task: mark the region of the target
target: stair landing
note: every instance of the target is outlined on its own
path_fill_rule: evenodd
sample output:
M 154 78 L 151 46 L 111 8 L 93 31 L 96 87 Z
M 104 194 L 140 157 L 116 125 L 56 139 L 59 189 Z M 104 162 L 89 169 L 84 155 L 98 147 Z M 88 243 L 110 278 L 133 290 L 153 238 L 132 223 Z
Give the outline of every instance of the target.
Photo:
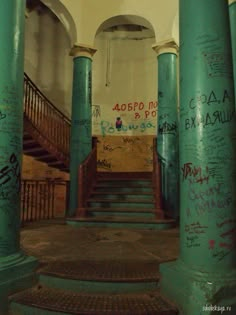
M 91 228 L 87 227 L 77 228 L 62 223 L 50 221 L 50 225 L 38 222 L 29 225 L 21 230 L 21 245 L 27 254 L 37 257 L 40 263 L 39 275 L 39 284 L 33 288 L 22 292 L 11 297 L 11 315 L 45 315 L 58 314 L 65 315 L 70 314 L 85 315 L 178 315 L 176 308 L 161 295 L 159 288 L 159 263 L 175 259 L 178 255 L 179 231 L 175 229 L 155 231 L 141 229 L 135 231 L 122 228 L 118 229 L 112 228 Z

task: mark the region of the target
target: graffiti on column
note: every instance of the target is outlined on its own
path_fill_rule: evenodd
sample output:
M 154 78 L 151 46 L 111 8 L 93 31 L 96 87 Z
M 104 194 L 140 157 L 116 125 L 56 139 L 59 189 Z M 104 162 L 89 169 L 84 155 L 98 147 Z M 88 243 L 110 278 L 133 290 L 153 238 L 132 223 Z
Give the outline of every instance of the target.
M 15 154 L 14 153 L 10 156 L 8 164 L 4 166 L 0 169 L 0 186 L 3 191 L 7 183 L 13 179 L 14 179 L 13 185 L 14 183 L 17 188 L 17 191 L 21 190 L 20 189 L 20 167 L 19 163 Z M 8 196 L 9 192 L 10 191 L 4 193 Z
M 180 167 L 181 175 L 181 179 L 187 189 L 186 199 L 188 199 L 189 206 L 185 209 L 187 217 L 187 222 L 185 226 L 186 238 L 186 248 L 201 246 L 199 245 L 204 243 L 200 239 L 206 232 L 209 226 L 202 227 L 201 220 L 205 221 L 205 217 L 211 215 L 217 219 L 215 237 L 204 237 L 204 239 L 213 259 L 219 262 L 227 257 L 236 245 L 236 220 L 230 218 L 230 208 L 232 208 L 234 201 L 230 183 L 225 182 L 225 175 L 222 171 L 225 167 L 226 163 L 235 159 L 235 153 L 229 139 L 224 137 L 224 131 L 221 126 L 232 123 L 235 118 L 235 111 L 232 105 L 233 95 L 226 89 L 220 90 L 210 90 L 204 93 L 200 91 L 189 100 L 188 104 L 187 111 L 181 111 L 182 118 L 184 116 L 182 129 L 187 133 L 199 128 L 208 130 L 207 141 L 201 140 L 198 144 L 190 143 L 184 144 L 188 152 L 195 152 L 196 161 L 187 161 Z M 201 152 L 207 155 L 205 160 L 198 164 L 196 162 L 198 155 L 201 157 Z M 201 227 L 195 235 L 189 235 L 196 225 Z M 215 76 L 222 72 L 214 73 Z
M 3 114 L 0 110 L 0 120 L 5 119 L 6 118 L 6 114 Z
M 77 126 L 82 129 L 80 130 L 83 132 L 84 136 L 90 139 L 91 135 L 91 119 L 75 119 L 73 122 L 76 127 L 77 124 Z
M 20 156 L 22 149 L 22 138 L 21 140 L 23 126 L 22 107 L 21 101 L 19 99 L 19 92 L 17 88 L 10 84 L 9 85 L 3 86 L 0 92 L 0 135 L 1 133 L 0 143 L 0 201 L 1 219 L 4 225 L 5 230 L 1 232 L 0 252 L 5 254 L 14 247 L 17 247 L 17 232 L 19 229 L 20 219 L 19 221 L 20 213 L 20 196 L 21 174 L 21 165 Z
M 215 77 L 227 76 L 232 77 L 233 75 L 233 68 L 231 62 L 231 56 L 225 56 L 224 54 L 217 52 L 209 52 L 207 53 L 203 53 L 204 60 L 207 67 L 207 71 L 208 75 L 210 78 Z
M 88 92 L 89 100 L 88 98 L 89 104 L 92 104 L 92 74 L 91 69 L 88 74 Z

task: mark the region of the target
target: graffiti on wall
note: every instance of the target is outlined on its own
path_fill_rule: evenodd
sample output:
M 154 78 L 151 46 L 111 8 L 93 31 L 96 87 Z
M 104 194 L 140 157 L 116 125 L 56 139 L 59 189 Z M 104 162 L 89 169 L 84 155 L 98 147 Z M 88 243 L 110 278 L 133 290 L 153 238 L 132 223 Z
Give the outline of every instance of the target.
M 110 136 L 105 137 L 101 136 L 98 139 L 98 157 L 97 166 L 99 170 L 106 171 L 144 171 L 151 171 L 153 166 L 153 136 L 122 136 L 118 137 Z
M 115 136 L 126 135 L 155 135 L 157 126 L 157 101 L 142 102 L 136 102 L 121 103 L 117 103 L 111 106 L 107 105 L 92 105 L 93 135 L 98 135 L 107 136 L 111 135 Z

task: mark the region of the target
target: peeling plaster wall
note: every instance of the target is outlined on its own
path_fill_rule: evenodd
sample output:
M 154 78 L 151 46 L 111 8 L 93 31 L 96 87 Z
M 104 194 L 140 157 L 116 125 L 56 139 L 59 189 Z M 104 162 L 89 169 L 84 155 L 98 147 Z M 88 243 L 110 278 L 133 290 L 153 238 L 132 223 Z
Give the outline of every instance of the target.
M 42 12 L 32 11 L 26 20 L 25 35 L 25 71 L 34 82 L 47 97 L 64 113 L 69 117 L 71 104 L 71 90 L 73 71 L 73 60 L 69 55 L 70 47 L 70 40 L 61 22 L 47 9 Z

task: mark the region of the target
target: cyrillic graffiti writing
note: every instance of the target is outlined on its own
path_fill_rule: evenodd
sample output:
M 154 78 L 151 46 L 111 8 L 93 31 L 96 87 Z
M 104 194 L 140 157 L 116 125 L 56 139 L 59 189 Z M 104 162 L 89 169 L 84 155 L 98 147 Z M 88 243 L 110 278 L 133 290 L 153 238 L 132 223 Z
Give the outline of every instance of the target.
M 208 113 L 205 115 L 198 115 L 185 119 L 185 129 L 187 130 L 195 128 L 198 128 L 199 126 L 203 126 L 204 128 L 208 126 L 213 126 L 217 124 L 222 124 L 230 122 L 233 119 L 235 112 L 234 110 L 230 111 L 218 111 L 218 110 L 212 113 Z
M 194 187 L 191 186 L 188 194 L 191 201 L 200 200 L 206 200 L 204 199 L 210 196 L 216 196 L 220 194 L 221 190 L 221 183 L 218 183 L 218 184 L 208 188 L 205 190 L 201 190 L 195 191 Z
M 137 130 L 143 133 L 144 132 L 148 129 L 153 129 L 156 127 L 150 122 L 142 122 L 144 123 L 136 124 L 130 124 L 126 125 L 122 124 L 120 131 L 126 132 L 129 131 L 133 130 Z M 108 134 L 113 134 L 117 131 L 113 124 L 107 121 L 101 121 L 101 132 L 102 136 L 106 136 Z
M 9 157 L 10 166 L 8 165 L 5 166 L 0 169 L 0 186 L 4 186 L 13 178 L 15 178 L 15 182 L 17 186 L 18 190 L 20 190 L 20 176 L 21 172 L 20 171 L 20 167 L 19 163 L 15 154 L 14 153 Z
M 224 90 L 220 98 L 217 98 L 216 94 L 213 90 L 208 94 L 210 95 L 204 94 L 200 94 L 192 98 L 189 103 L 189 107 L 190 109 L 194 109 L 198 107 L 200 107 L 205 104 L 209 106 L 213 104 L 217 104 L 224 103 L 228 101 L 229 103 L 231 100 L 231 99 L 227 90 Z
M 202 169 L 203 168 L 199 166 L 195 166 L 191 163 L 185 163 L 183 167 L 181 168 L 182 172 L 182 179 L 183 181 L 189 179 L 191 183 L 198 183 L 202 184 L 203 182 L 207 182 L 208 184 L 209 176 L 208 168 L 207 166 L 204 172 Z
M 158 132 L 161 134 L 169 134 L 176 135 L 177 130 L 177 126 L 176 122 L 172 123 L 168 123 L 166 120 L 165 122 L 159 125 L 158 128 Z

